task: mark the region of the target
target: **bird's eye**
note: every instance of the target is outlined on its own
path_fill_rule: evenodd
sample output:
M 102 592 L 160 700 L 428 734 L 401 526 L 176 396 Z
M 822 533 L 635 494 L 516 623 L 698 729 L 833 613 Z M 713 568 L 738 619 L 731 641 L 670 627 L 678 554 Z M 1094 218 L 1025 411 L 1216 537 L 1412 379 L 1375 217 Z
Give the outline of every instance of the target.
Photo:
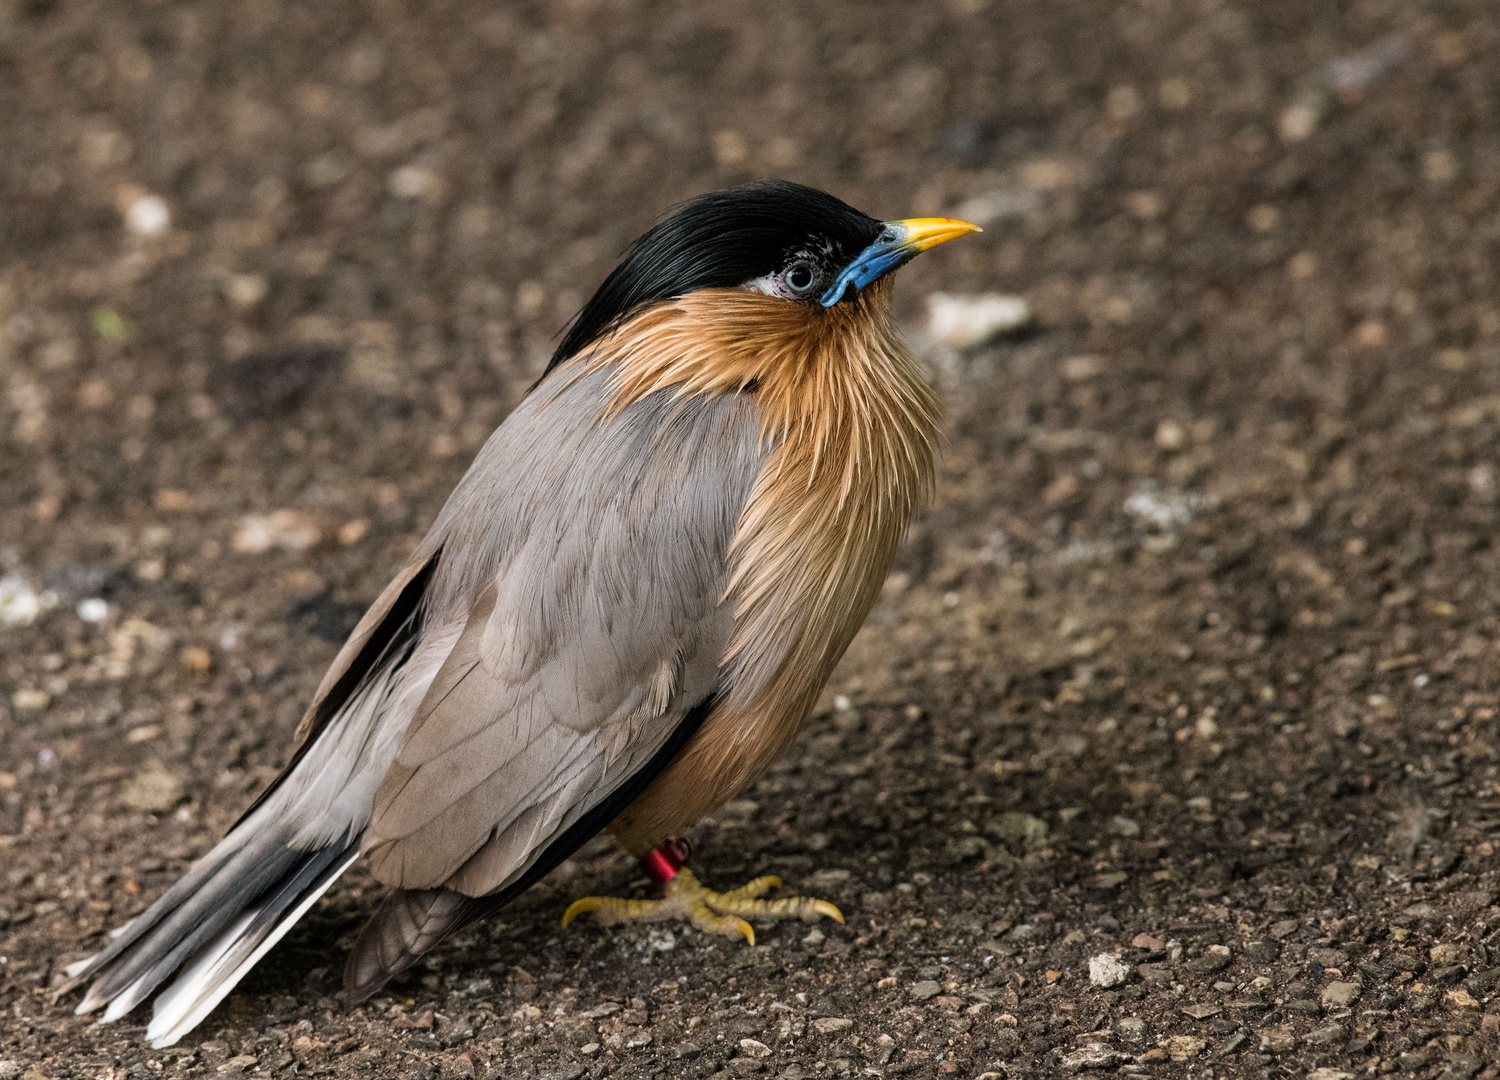
M 783 275 L 783 280 L 789 289 L 798 294 L 804 294 L 812 290 L 816 282 L 816 274 L 811 264 L 805 261 L 798 261 L 787 268 Z

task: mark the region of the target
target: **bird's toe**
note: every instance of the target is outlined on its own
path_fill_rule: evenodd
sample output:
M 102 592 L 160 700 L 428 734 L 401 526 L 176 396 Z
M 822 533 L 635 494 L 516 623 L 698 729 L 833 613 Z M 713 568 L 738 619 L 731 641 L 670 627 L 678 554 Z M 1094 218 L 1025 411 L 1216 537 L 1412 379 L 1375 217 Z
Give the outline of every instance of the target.
M 592 896 L 574 901 L 565 912 L 561 923 L 565 927 L 580 915 L 592 913 L 596 921 L 606 925 L 634 921 L 660 921 L 677 918 L 687 921 L 706 932 L 731 938 L 742 938 L 753 947 L 757 939 L 748 918 L 769 919 L 794 918 L 809 920 L 827 916 L 842 924 L 845 920 L 838 908 L 824 900 L 808 897 L 793 897 L 770 901 L 763 899 L 766 893 L 782 884 L 780 878 L 774 875 L 760 877 L 739 888 L 720 893 L 705 887 L 690 870 L 683 868 L 666 883 L 663 900 L 632 900 Z

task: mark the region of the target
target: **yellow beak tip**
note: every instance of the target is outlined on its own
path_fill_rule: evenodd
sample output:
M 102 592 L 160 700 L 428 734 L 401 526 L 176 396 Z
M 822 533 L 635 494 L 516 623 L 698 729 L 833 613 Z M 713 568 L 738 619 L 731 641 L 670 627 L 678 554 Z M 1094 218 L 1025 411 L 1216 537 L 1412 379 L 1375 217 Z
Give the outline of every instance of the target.
M 904 219 L 886 223 L 890 226 L 900 227 L 905 233 L 904 245 L 919 252 L 968 234 L 984 232 L 980 226 L 958 219 L 933 217 Z

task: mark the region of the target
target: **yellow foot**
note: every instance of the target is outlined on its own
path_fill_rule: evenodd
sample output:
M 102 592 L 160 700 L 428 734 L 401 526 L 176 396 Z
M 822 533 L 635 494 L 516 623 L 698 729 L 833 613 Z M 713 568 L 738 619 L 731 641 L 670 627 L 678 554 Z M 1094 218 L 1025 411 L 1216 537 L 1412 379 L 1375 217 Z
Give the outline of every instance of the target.
M 713 892 L 701 884 L 689 869 L 680 869 L 664 886 L 664 897 L 660 900 L 627 900 L 610 897 L 584 897 L 572 903 L 563 916 L 562 924 L 564 928 L 579 915 L 592 912 L 596 920 L 605 925 L 633 921 L 650 922 L 683 919 L 708 932 L 732 938 L 742 936 L 751 945 L 755 945 L 755 931 L 744 917 L 814 919 L 823 915 L 844 923 L 841 912 L 828 902 L 811 898 L 795 897 L 772 901 L 759 898 L 782 883 L 775 875 L 758 878 L 743 887 L 723 893 Z

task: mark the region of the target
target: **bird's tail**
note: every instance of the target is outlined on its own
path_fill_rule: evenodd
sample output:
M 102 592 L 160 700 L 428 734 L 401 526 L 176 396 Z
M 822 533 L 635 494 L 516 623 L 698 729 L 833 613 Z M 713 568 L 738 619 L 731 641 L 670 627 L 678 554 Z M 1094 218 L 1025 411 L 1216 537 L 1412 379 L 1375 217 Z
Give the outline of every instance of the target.
M 142 1002 L 176 972 L 178 977 L 157 998 L 146 1038 L 156 1048 L 172 1045 L 201 1021 L 285 934 L 358 856 L 358 837 L 348 837 L 315 850 L 293 847 L 289 832 L 255 816 L 248 817 L 145 912 L 113 933 L 113 939 L 103 951 L 66 969 L 70 979 L 60 993 L 89 981 L 90 987 L 76 1011 L 82 1015 L 105 1007 L 101 1023 L 114 1022 Z

